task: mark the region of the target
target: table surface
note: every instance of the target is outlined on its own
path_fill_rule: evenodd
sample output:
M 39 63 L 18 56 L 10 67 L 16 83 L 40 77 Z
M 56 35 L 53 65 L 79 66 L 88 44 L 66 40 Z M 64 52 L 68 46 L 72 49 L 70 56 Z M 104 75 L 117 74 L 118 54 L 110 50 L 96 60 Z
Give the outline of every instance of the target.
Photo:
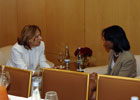
M 69 69 L 63 68 L 63 70 L 78 71 L 83 72 L 84 72 L 84 69 L 80 69 L 80 70 L 77 69 L 77 65 L 76 62 L 71 62 L 69 65 Z M 65 64 L 63 64 L 63 67 L 65 67 Z M 58 64 L 57 66 L 59 66 Z
M 28 98 L 16 96 L 12 95 L 8 95 L 9 99 L 10 100 L 31 100 L 31 97 Z M 45 99 L 40 99 L 43 100 Z

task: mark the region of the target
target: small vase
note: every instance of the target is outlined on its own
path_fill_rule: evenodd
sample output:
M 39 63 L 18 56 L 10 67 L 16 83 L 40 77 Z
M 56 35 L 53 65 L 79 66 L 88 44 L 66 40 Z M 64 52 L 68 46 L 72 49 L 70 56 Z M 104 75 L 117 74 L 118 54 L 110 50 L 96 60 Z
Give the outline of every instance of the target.
M 88 57 L 82 57 L 82 60 L 83 64 L 82 65 L 83 69 L 87 67 L 88 65 L 89 67 L 89 61 Z

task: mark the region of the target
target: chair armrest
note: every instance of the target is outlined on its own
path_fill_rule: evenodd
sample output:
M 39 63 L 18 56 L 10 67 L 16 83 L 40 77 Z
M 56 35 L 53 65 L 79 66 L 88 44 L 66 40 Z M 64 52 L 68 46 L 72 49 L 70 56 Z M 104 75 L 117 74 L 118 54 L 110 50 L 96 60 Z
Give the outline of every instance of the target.
M 137 66 L 137 74 L 139 77 L 140 73 L 140 55 L 135 55 L 136 62 Z
M 134 78 L 140 79 L 140 75 L 139 75 Z
M 106 74 L 107 73 L 107 69 L 108 65 L 103 66 L 93 67 L 86 68 L 85 67 L 84 72 L 86 72 L 90 74 L 94 72 L 98 73 L 99 74 Z
M 7 64 L 5 63 L 7 63 L 9 58 L 10 58 L 11 53 L 11 49 L 13 45 L 7 45 L 9 46 L 5 46 L 0 48 L 0 64 L 5 65 Z

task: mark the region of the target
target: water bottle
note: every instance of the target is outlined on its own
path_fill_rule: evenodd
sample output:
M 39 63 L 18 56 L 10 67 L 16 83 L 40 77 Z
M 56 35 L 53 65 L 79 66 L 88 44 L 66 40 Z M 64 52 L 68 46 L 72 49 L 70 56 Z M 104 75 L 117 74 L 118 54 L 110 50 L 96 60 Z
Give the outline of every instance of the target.
M 31 94 L 33 94 L 33 92 L 37 87 L 39 91 L 40 81 L 41 79 L 38 77 L 32 77 L 32 81 L 33 79 L 32 83 L 32 87 Z
M 37 81 L 33 82 L 33 92 L 35 89 L 39 89 L 39 82 L 35 82 Z
M 65 50 L 65 58 L 64 62 L 65 60 L 65 65 L 66 69 L 69 69 L 70 60 L 69 49 L 68 45 L 66 45 Z
M 132 100 L 138 100 L 140 99 L 136 96 L 132 96 L 131 99 Z
M 81 52 L 81 48 L 79 46 L 78 50 L 77 59 L 77 71 L 80 71 L 81 73 L 82 69 L 82 61 Z
M 33 84 L 32 91 L 32 95 L 31 100 L 41 100 L 39 88 L 39 82 L 37 78 L 34 78 L 33 81 L 32 86 Z

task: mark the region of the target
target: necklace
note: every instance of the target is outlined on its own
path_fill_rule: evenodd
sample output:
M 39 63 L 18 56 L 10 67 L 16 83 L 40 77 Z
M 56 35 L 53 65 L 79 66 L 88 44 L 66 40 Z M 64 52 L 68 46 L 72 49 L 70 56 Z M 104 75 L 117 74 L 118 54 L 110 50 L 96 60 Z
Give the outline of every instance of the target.
M 119 57 L 119 52 L 118 54 L 114 53 L 114 57 L 117 57 L 115 58 Z

